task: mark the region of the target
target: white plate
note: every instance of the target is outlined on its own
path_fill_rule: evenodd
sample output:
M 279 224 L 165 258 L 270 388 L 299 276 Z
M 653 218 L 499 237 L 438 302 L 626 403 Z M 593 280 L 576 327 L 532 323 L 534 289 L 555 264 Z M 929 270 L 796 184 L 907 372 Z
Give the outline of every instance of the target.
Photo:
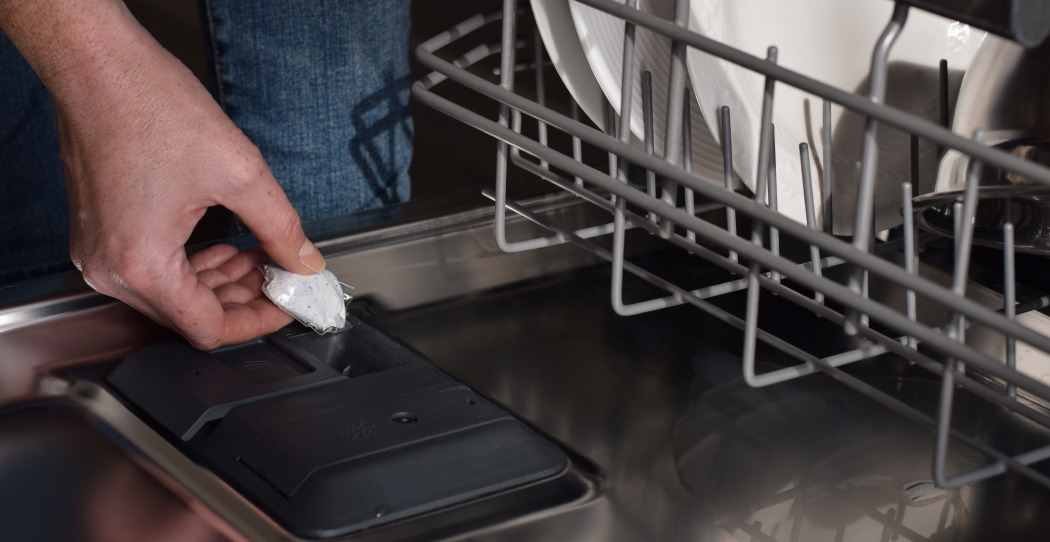
M 892 14 L 893 2 L 877 0 L 691 0 L 690 29 L 764 59 L 768 45 L 778 46 L 778 63 L 813 78 L 851 92 L 866 94 L 872 48 Z M 941 58 L 947 59 L 954 89 L 986 33 L 917 9 L 911 9 L 905 26 L 891 53 L 887 104 L 938 122 L 938 65 Z M 717 133 L 717 109 L 728 104 L 732 116 L 734 167 L 746 185 L 754 189 L 757 165 L 758 138 L 764 77 L 692 48 L 688 54 L 690 78 L 711 129 Z M 779 205 L 781 212 L 803 223 L 805 218 L 798 143 L 807 142 L 813 151 L 812 169 L 818 195 L 823 164 L 822 123 L 822 100 L 784 84 L 776 85 L 774 115 Z M 841 107 L 833 106 L 833 212 L 836 234 L 852 233 L 856 183 L 855 163 L 859 160 L 864 119 L 855 113 L 844 114 Z M 910 138 L 904 133 L 881 124 L 879 167 L 876 189 L 876 232 L 900 224 L 900 183 L 910 180 Z M 920 142 L 920 178 L 933 179 L 937 165 L 936 147 L 928 142 Z
M 534 17 L 547 53 L 566 88 L 587 116 L 601 129 L 605 129 L 602 89 L 590 68 L 574 26 L 569 6 L 570 0 L 530 0 Z
M 606 97 L 619 114 L 620 106 L 624 29 L 625 22 L 588 6 L 569 1 L 573 22 L 589 66 Z M 631 120 L 631 132 L 640 140 L 644 141 L 641 76 L 644 71 L 652 72 L 654 132 L 654 147 L 657 155 L 663 156 L 671 45 L 671 41 L 639 27 L 636 36 L 636 71 L 632 101 Z M 692 121 L 692 156 L 694 173 L 721 184 L 723 177 L 721 150 L 709 131 L 700 109 L 694 105 L 691 109 Z M 673 0 L 640 0 L 640 9 L 673 20 Z

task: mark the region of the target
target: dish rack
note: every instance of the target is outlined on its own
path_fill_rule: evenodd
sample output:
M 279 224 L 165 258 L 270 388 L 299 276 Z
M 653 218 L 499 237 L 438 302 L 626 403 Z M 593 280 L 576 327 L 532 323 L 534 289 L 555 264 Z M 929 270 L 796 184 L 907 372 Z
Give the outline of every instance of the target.
M 1048 306 L 1046 296 L 1017 302 L 1011 223 L 1004 225 L 1004 309 L 995 311 L 966 297 L 980 166 L 987 163 L 1050 186 L 1050 169 L 983 144 L 981 132 L 968 140 L 935 123 L 885 105 L 888 55 L 911 9 L 900 1 L 873 49 L 868 96 L 846 92 L 778 65 L 775 46 L 763 59 L 687 30 L 689 0 L 676 0 L 673 22 L 638 10 L 638 0 L 577 0 L 625 21 L 621 104 L 632 104 L 635 31 L 641 26 L 673 41 L 664 158 L 631 146 L 630 108 L 625 108 L 616 131 L 613 110 L 606 104 L 608 134 L 579 122 L 576 104 L 568 117 L 546 107 L 541 42 L 533 38 L 534 62 L 516 62 L 516 51 L 531 41 L 518 35 L 517 18 L 528 11 L 527 4 L 504 0 L 503 7 L 471 18 L 417 47 L 416 58 L 433 72 L 413 84 L 414 98 L 498 140 L 495 190 L 484 193 L 495 201 L 495 237 L 500 250 L 518 252 L 571 243 L 612 263 L 611 297 L 614 310 L 625 317 L 688 303 L 743 332 L 743 378 L 753 387 L 769 386 L 821 372 L 934 431 L 933 477 L 938 487 L 955 488 L 1012 470 L 1050 489 L 1050 478 L 1031 465 L 1050 457 L 1050 445 L 1011 455 L 952 427 L 953 395 L 958 386 L 1049 429 L 1050 387 L 1016 369 L 1017 341 L 1050 354 L 1050 338 L 1015 321 L 1018 314 Z M 918 138 L 972 157 L 965 195 L 955 202 L 954 263 L 950 289 L 918 275 L 918 251 L 930 234 L 918 235 L 911 183 L 902 183 L 904 229 L 899 240 L 880 242 L 873 231 L 878 126 L 886 124 Z M 829 167 L 818 188 L 809 169 L 809 146 L 800 143 L 807 225 L 778 213 L 772 155 L 772 112 L 777 85 L 789 85 L 823 99 L 823 156 L 831 156 L 831 105 L 836 104 L 866 116 L 852 241 L 832 236 L 830 211 L 818 225 L 813 198 L 821 197 L 827 210 L 833 197 Z M 685 62 L 688 47 L 747 68 L 765 77 L 755 196 L 735 192 L 731 146 L 723 143 L 724 179 L 706 179 L 692 174 L 688 93 Z M 762 288 L 842 327 L 842 333 L 867 339 L 871 345 L 821 358 L 758 327 Z M 690 291 L 625 260 L 625 231 L 637 227 L 736 275 L 735 280 Z M 507 198 L 508 167 L 513 166 L 545 180 L 612 214 L 608 224 L 571 231 Z M 941 382 L 937 414 L 926 414 L 843 370 L 844 366 L 887 353 L 895 354 L 937 375 Z M 434 92 L 447 79 L 499 103 L 499 119 L 489 119 Z M 449 62 L 436 52 L 496 21 L 502 24 L 502 40 L 479 46 Z M 947 473 L 946 456 L 951 438 L 987 456 L 991 462 L 967 472 Z M 965 332 L 982 325 L 1006 338 L 1006 363 L 965 344 Z M 666 297 L 627 305 L 621 292 L 626 271 L 668 292 Z M 873 275 L 906 291 L 906 310 L 897 310 L 868 297 L 868 278 Z M 551 231 L 552 235 L 514 242 L 506 240 L 507 210 Z M 759 341 L 796 359 L 798 364 L 763 373 L 756 369 L 755 352 Z M 945 306 L 954 316 L 947 325 L 934 329 L 916 320 L 917 299 Z M 742 318 L 710 302 L 714 297 L 746 289 L 746 307 Z M 779 253 L 782 237 L 809 245 L 809 261 L 796 262 Z M 536 70 L 535 101 L 515 91 L 515 72 Z M 498 85 L 469 69 L 480 61 L 499 54 Z M 582 143 L 609 154 L 607 172 L 583 163 Z M 560 130 L 573 138 L 571 154 L 548 146 L 547 129 Z M 721 142 L 731 142 L 731 111 L 721 108 Z M 629 164 L 648 172 L 647 183 L 638 187 L 628 182 Z M 842 264 L 849 269 L 845 285 L 830 279 L 823 271 Z M 523 134 L 521 114 L 537 119 L 536 138 Z M 752 220 L 748 238 L 736 233 L 737 214 Z M 704 219 L 724 208 L 726 227 Z M 611 251 L 589 239 L 612 234 Z M 645 130 L 652 132 L 651 99 L 646 99 Z M 883 257 L 901 251 L 903 267 Z M 648 78 L 643 75 L 643 95 L 651 92 Z

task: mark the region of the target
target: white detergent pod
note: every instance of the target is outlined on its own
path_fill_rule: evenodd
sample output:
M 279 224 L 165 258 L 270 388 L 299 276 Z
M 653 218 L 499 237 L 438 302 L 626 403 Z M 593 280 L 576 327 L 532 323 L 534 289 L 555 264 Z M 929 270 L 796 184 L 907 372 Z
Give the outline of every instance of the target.
M 286 270 L 272 262 L 260 266 L 265 278 L 262 291 L 273 303 L 305 325 L 310 327 L 320 334 L 341 330 L 346 325 L 346 303 L 351 297 L 344 293 L 341 284 L 333 274 L 327 270 L 311 275 L 300 275 Z

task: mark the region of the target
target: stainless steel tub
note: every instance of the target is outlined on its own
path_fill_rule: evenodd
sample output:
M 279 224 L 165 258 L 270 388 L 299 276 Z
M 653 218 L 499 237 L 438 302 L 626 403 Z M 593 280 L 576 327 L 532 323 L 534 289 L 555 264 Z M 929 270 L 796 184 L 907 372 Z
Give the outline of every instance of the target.
M 609 308 L 607 267 L 570 244 L 510 255 L 497 250 L 492 234 L 492 210 L 480 197 L 343 217 L 327 225 L 355 231 L 325 235 L 319 243 L 336 275 L 356 288 L 355 312 L 374 326 L 415 349 L 481 393 L 490 396 L 597 465 L 593 486 L 578 500 L 489 525 L 449 525 L 439 531 L 397 531 L 414 539 L 529 540 L 968 540 L 1030 538 L 1047 531 L 1047 492 L 1022 478 L 999 477 L 954 491 L 942 491 L 931 484 L 932 433 L 824 376 L 816 375 L 769 388 L 753 389 L 742 383 L 737 356 L 741 338 L 736 330 L 687 306 L 624 319 Z M 120 358 L 135 349 L 171 335 L 128 308 L 87 291 L 75 288 L 7 303 L 0 310 L 0 449 L 1 537 L 113 539 L 116 532 L 138 540 L 286 540 L 290 537 L 212 474 L 196 466 L 100 387 L 61 378 L 66 369 Z M 1050 441 L 1050 436 L 1020 418 L 959 392 L 957 427 L 1015 453 Z M 793 304 L 769 296 L 761 326 L 814 352 L 832 353 L 862 346 Z M 854 375 L 932 414 L 938 385 L 899 359 L 883 355 L 850 368 Z M 725 273 L 680 252 L 664 252 L 642 232 L 633 231 L 633 262 L 695 288 L 725 280 Z M 526 206 L 573 228 L 598 224 L 603 217 L 570 196 L 534 197 Z M 953 465 L 969 469 L 987 459 L 959 445 L 951 451 Z M 661 295 L 640 281 L 624 283 L 629 302 Z M 523 220 L 509 222 L 511 240 L 541 233 Z M 791 362 L 775 351 L 759 349 L 760 360 L 770 366 Z M 725 310 L 742 312 L 742 294 L 717 299 Z M 364 533 L 366 539 L 389 539 L 394 531 Z M 58 514 L 69 531 L 41 519 Z M 10 300 L 20 291 L 1 292 Z M 401 214 L 392 226 L 390 212 Z

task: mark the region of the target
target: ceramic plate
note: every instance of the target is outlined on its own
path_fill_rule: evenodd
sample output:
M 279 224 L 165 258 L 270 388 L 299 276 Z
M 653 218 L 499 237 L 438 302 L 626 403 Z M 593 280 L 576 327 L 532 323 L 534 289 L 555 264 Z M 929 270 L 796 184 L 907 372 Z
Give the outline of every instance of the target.
M 690 29 L 765 59 L 767 46 L 777 45 L 780 65 L 850 92 L 866 94 L 872 48 L 890 18 L 894 3 L 881 0 L 692 0 L 690 12 Z M 940 59 L 947 59 L 950 72 L 950 87 L 955 90 L 985 33 L 953 21 L 913 8 L 890 56 L 887 104 L 939 123 L 938 68 Z M 725 104 L 731 108 L 734 157 L 734 168 L 745 184 L 753 189 L 756 176 L 759 125 L 764 77 L 691 48 L 688 55 L 690 78 L 711 130 L 718 134 L 717 110 Z M 823 174 L 822 100 L 784 84 L 776 85 L 774 115 L 780 211 L 803 223 L 805 219 L 799 145 L 806 141 L 813 150 L 812 168 L 818 188 Z M 832 128 L 833 214 L 836 234 L 851 234 L 855 203 L 856 163 L 859 159 L 864 118 L 832 106 Z M 910 179 L 910 139 L 908 135 L 884 125 L 880 127 L 880 151 L 876 195 L 876 232 L 900 224 L 900 183 Z M 920 142 L 920 186 L 932 187 L 938 160 L 936 145 Z

